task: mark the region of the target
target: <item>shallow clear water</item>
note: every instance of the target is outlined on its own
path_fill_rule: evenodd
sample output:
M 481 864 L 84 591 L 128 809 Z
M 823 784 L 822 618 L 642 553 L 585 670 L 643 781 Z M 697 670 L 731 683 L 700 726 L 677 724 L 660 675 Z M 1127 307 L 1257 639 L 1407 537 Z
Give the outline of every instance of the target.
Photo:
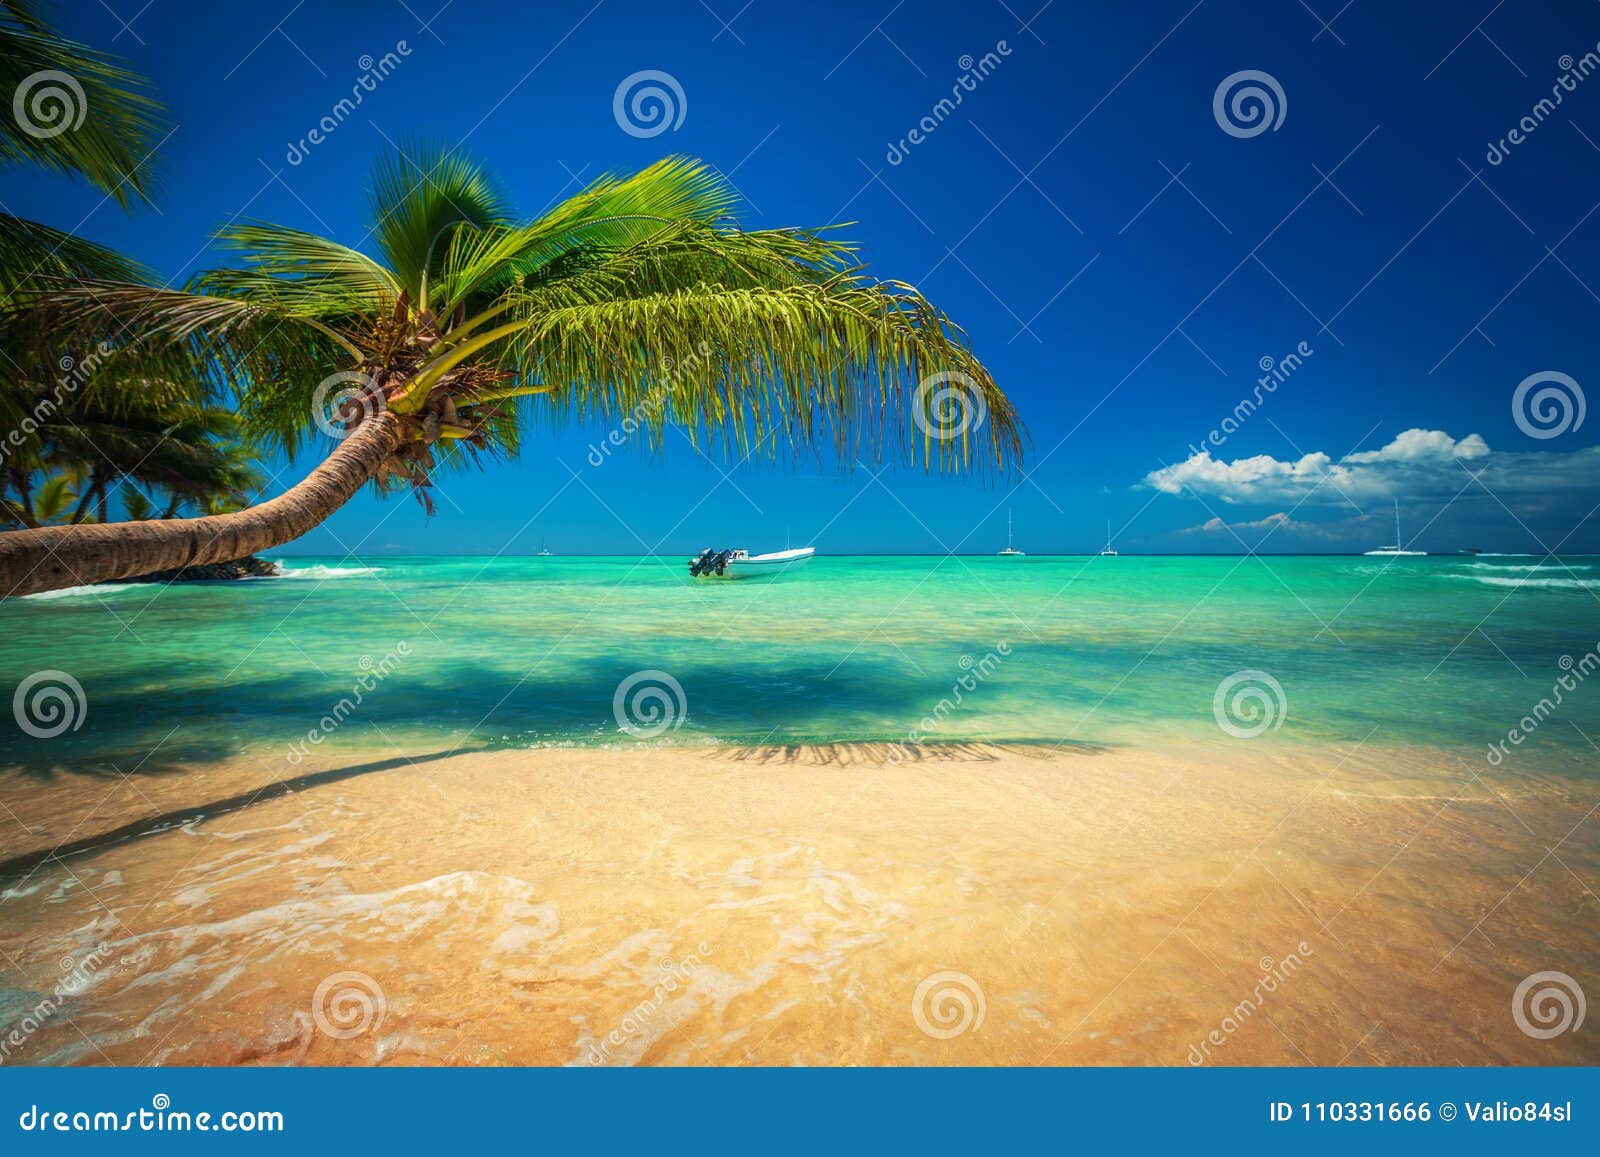
M 1218 721 L 1217 687 L 1239 671 L 1262 672 L 1236 683 L 1219 710 L 1235 731 L 1265 729 L 1256 742 L 1415 744 L 1458 749 L 1478 760 L 1566 676 L 1576 684 L 1510 753 L 1513 760 L 1591 764 L 1600 735 L 1600 679 L 1580 682 L 1600 637 L 1600 559 L 1489 556 L 1420 558 L 817 558 L 805 571 L 762 582 L 692 582 L 677 558 L 287 558 L 284 578 L 210 584 L 101 586 L 0 604 L 0 674 L 10 690 L 41 668 L 67 672 L 83 687 L 85 707 L 79 727 L 45 741 L 6 727 L 5 762 L 31 767 L 164 765 L 233 755 L 390 748 L 404 751 L 578 743 L 792 743 L 857 740 L 1016 740 L 1047 743 L 1238 742 Z M 618 708 L 618 687 L 639 671 L 666 672 L 636 681 Z

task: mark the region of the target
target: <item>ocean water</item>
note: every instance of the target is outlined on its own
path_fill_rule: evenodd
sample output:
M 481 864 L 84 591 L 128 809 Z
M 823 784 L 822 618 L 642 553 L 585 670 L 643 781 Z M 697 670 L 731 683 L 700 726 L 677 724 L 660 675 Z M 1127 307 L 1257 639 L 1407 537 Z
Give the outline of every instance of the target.
M 0 683 L 36 732 L 67 728 L 42 739 L 5 720 L 3 762 L 44 774 L 65 767 L 154 770 L 241 755 L 298 762 L 308 754 L 383 750 L 398 754 L 558 745 L 804 744 L 846 741 L 1005 741 L 1052 745 L 1372 743 L 1449 749 L 1481 762 L 1516 727 L 1526 738 L 1505 748 L 1509 765 L 1546 760 L 1587 769 L 1600 758 L 1600 679 L 1589 678 L 1600 642 L 1600 558 L 1126 557 L 819 557 L 801 572 L 759 582 L 693 582 L 680 558 L 285 558 L 283 577 L 212 584 L 99 586 L 0 603 Z

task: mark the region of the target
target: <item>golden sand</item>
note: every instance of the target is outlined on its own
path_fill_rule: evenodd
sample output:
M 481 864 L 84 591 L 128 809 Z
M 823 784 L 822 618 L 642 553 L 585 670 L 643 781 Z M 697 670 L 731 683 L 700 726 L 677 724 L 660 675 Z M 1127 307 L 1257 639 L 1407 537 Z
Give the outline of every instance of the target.
M 930 748 L 897 765 L 879 749 L 549 750 L 383 755 L 307 768 L 247 759 L 155 777 L 0 778 L 0 860 L 67 844 L 77 854 L 30 868 L 16 859 L 0 881 L 0 1013 L 35 1026 L 5 1049 L 4 1063 L 303 1064 L 1567 1064 L 1600 1062 L 1600 1023 L 1541 1040 L 1518 1028 L 1512 993 L 1528 974 L 1558 969 L 1600 997 L 1600 833 L 1595 780 L 1482 771 L 1442 751 L 1308 749 L 1243 743 L 1196 750 Z

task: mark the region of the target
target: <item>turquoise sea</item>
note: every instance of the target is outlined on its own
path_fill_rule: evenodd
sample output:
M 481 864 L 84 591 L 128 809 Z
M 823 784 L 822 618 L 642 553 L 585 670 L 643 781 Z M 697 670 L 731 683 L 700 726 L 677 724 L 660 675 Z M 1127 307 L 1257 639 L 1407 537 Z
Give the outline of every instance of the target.
M 227 583 L 99 586 L 0 603 L 0 672 L 16 718 L 36 710 L 35 731 L 72 722 L 61 734 L 36 739 L 5 720 L 5 762 L 44 774 L 64 766 L 152 769 L 238 755 L 290 760 L 295 750 L 396 752 L 563 744 L 795 744 L 839 741 L 998 740 L 1043 743 L 1366 743 L 1451 748 L 1480 762 L 1542 699 L 1552 701 L 1510 759 L 1594 766 L 1600 753 L 1600 677 L 1586 682 L 1600 638 L 1600 558 L 1497 556 L 1390 559 L 1354 557 L 819 557 L 805 571 L 762 582 L 691 582 L 681 558 L 555 557 L 283 558 L 283 577 Z M 63 673 L 78 685 L 47 701 Z

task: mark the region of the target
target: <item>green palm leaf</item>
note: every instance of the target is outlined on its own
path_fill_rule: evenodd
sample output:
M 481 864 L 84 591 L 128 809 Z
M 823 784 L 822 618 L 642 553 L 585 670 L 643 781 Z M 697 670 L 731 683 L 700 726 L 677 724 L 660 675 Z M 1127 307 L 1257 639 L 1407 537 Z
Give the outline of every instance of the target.
M 150 161 L 166 119 L 162 106 L 150 95 L 147 82 L 103 54 L 57 35 L 39 16 L 37 6 L 29 0 L 7 0 L 0 8 L 0 92 L 13 95 L 22 115 L 0 117 L 0 163 L 28 163 L 85 178 L 124 206 L 151 192 Z

